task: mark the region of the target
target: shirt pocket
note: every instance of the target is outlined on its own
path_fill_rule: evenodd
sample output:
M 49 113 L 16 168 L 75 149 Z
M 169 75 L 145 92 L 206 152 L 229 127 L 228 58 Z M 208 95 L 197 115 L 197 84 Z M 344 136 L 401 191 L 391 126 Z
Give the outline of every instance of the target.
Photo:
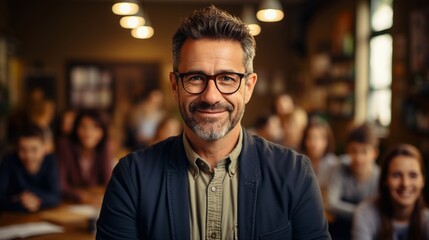
M 288 239 L 292 239 L 292 233 L 291 224 L 289 221 L 288 224 L 285 226 L 273 231 L 267 232 L 269 233 L 260 234 L 259 237 L 260 240 L 274 240 L 278 239 L 281 240 Z

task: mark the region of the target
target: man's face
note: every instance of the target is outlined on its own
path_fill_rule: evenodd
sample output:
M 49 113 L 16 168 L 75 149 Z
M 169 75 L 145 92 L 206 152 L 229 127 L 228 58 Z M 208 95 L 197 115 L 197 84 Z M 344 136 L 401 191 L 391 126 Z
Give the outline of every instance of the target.
M 244 113 L 245 106 L 250 100 L 256 80 L 256 74 L 250 74 L 247 79 L 243 78 L 239 90 L 232 94 L 222 94 L 218 90 L 213 79 L 209 79 L 207 87 L 203 93 L 196 95 L 190 94 L 184 91 L 181 80 L 176 81 L 176 76 L 171 72 L 170 79 L 174 94 L 178 102 L 180 112 L 185 123 L 185 131 L 190 130 L 200 138 L 209 141 L 217 140 L 223 137 L 233 129 L 239 127 L 239 123 Z M 243 51 L 240 44 L 237 42 L 226 40 L 215 40 L 207 39 L 191 40 L 187 39 L 184 43 L 180 53 L 180 59 L 178 67 L 179 73 L 194 72 L 201 72 L 208 75 L 212 75 L 224 72 L 230 72 L 245 73 L 245 67 L 243 61 Z
M 43 161 L 45 154 L 46 154 L 45 147 L 43 140 L 37 137 L 21 137 L 18 142 L 18 152 L 19 158 L 23 165 L 27 171 L 33 174 L 38 172 Z

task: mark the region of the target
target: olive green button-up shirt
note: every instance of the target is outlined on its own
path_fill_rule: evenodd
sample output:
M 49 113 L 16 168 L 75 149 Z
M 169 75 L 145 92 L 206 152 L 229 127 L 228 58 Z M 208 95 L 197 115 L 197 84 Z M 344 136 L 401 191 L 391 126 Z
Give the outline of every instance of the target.
M 242 146 L 242 132 L 240 132 L 239 140 L 236 146 L 229 155 L 224 158 L 219 160 L 215 168 L 211 170 L 209 164 L 198 156 L 191 146 L 184 133 L 183 140 L 186 154 L 189 161 L 188 178 L 188 184 L 190 204 L 190 219 L 191 239 L 205 239 L 209 240 L 216 239 L 238 239 L 238 220 L 237 216 L 238 212 L 238 158 L 241 152 Z

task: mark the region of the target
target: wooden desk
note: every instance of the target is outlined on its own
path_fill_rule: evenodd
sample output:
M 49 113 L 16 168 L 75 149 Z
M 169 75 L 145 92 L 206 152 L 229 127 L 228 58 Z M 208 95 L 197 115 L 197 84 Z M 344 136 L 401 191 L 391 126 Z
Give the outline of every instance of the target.
M 28 213 L 6 212 L 0 213 L 0 226 L 6 226 L 16 224 L 46 221 L 60 226 L 64 228 L 64 232 L 37 236 L 33 236 L 27 239 L 42 240 L 51 240 L 55 239 L 68 240 L 91 240 L 95 239 L 95 233 L 90 231 L 89 220 L 88 214 L 83 214 L 72 210 L 73 207 L 90 207 L 90 205 L 78 205 L 74 203 L 62 203 L 61 205 L 55 208 L 43 210 L 35 213 Z M 98 212 L 101 205 L 101 201 L 104 190 L 99 188 L 88 191 L 94 194 L 94 200 L 97 200 L 93 210 L 95 215 L 98 216 Z
M 67 204 L 63 204 L 57 208 L 45 210 L 35 213 L 27 213 L 5 212 L 0 214 L 0 226 L 6 226 L 14 224 L 28 223 L 35 222 L 45 221 L 50 222 L 63 227 L 65 232 L 45 235 L 33 236 L 28 239 L 47 240 L 53 239 L 72 240 L 77 240 L 75 239 L 84 240 L 95 239 L 95 233 L 91 233 L 89 230 L 89 218 L 86 216 L 70 212 L 69 207 L 72 206 Z

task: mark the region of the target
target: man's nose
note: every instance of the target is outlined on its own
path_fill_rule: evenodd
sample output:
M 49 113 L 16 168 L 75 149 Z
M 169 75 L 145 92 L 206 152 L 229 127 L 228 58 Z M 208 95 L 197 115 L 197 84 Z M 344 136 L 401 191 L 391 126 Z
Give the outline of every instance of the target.
M 207 86 L 205 90 L 201 94 L 201 99 L 207 102 L 208 103 L 213 104 L 220 101 L 222 95 L 219 91 L 216 86 L 215 80 L 213 79 L 208 79 Z

